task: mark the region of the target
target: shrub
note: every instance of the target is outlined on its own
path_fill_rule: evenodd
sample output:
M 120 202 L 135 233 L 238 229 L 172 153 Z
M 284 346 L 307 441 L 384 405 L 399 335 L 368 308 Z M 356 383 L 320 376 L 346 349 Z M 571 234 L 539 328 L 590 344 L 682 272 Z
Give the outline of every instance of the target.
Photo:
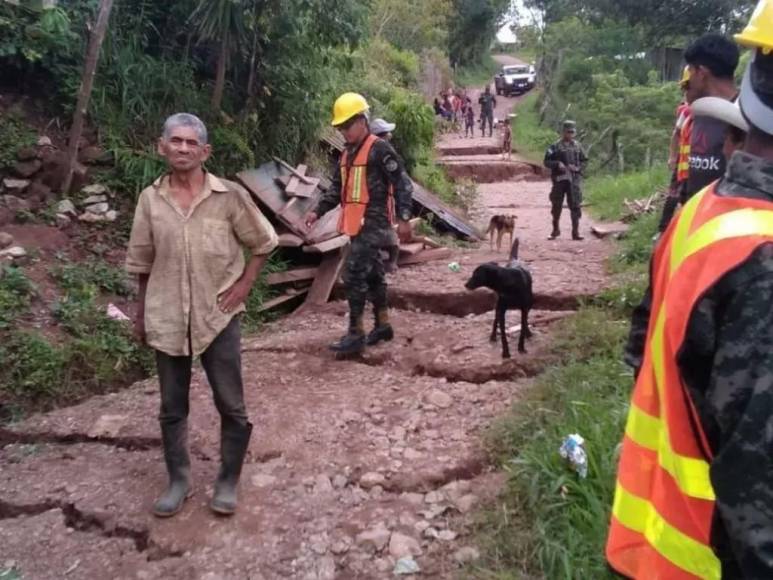
M 208 168 L 214 173 L 222 176 L 231 177 L 241 170 L 255 167 L 255 157 L 245 136 L 240 133 L 235 125 L 223 126 L 217 125 L 210 133 L 210 142 L 212 146 L 212 155 L 207 164 Z
M 0 115 L 0 169 L 11 166 L 15 163 L 17 152 L 22 148 L 35 144 L 35 134 L 23 121 L 20 116 L 12 111 Z
M 92 295 L 98 290 L 120 296 L 130 296 L 133 291 L 129 278 L 125 271 L 121 268 L 113 266 L 101 260 L 92 259 L 84 263 L 68 263 L 51 268 L 51 274 L 66 293 L 76 292 L 83 292 L 90 293 L 89 289 L 93 287 Z
M 0 347 L 0 357 L 4 362 L 0 367 L 0 388 L 20 399 L 33 399 L 37 397 L 53 395 L 65 381 L 66 354 L 63 349 L 53 345 L 40 335 L 26 332 L 14 332 L 5 336 Z
M 35 290 L 34 286 L 25 275 L 21 269 L 10 266 L 0 266 L 0 329 L 7 327 L 20 315 L 25 311 Z

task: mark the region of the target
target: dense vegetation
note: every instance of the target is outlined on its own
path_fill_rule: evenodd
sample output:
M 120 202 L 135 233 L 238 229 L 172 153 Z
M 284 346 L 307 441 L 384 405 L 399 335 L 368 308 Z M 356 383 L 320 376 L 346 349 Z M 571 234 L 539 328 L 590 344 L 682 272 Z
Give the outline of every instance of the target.
M 667 68 L 662 61 L 664 51 L 686 47 L 690 40 L 709 30 L 733 30 L 739 28 L 755 3 L 750 0 L 709 0 L 699 3 L 683 0 L 657 4 L 646 10 L 640 2 L 612 2 L 608 0 L 526 0 L 522 14 L 535 13 L 539 24 L 522 26 L 517 30 L 523 51 L 538 55 L 542 89 L 538 98 L 528 105 L 537 112 L 540 127 L 555 130 L 563 118 L 570 117 L 578 122 L 580 135 L 586 147 L 591 149 L 592 170 L 617 172 L 645 168 L 666 162 L 675 108 L 680 98 L 674 74 L 679 72 L 678 51 Z M 550 131 L 535 132 L 532 125 L 530 135 L 524 140 L 535 152 L 549 139 Z

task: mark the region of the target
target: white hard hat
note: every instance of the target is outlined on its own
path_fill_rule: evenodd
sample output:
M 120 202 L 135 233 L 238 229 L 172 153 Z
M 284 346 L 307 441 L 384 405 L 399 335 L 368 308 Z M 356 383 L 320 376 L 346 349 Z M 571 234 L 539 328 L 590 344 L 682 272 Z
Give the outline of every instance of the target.
M 693 116 L 704 116 L 713 118 L 735 127 L 745 132 L 749 131 L 749 125 L 741 112 L 738 102 L 733 102 L 717 97 L 704 97 L 695 100 L 690 106 Z
M 764 102 L 760 97 L 755 90 L 752 79 L 753 70 L 755 66 L 755 61 L 759 55 L 759 51 L 755 51 L 749 64 L 744 74 L 739 100 L 741 109 L 746 120 L 760 130 L 769 135 L 773 135 L 773 108 Z
M 372 134 L 378 135 L 393 132 L 396 126 L 394 123 L 390 123 L 386 121 L 382 118 L 376 118 L 371 122 L 370 126 L 370 130 Z

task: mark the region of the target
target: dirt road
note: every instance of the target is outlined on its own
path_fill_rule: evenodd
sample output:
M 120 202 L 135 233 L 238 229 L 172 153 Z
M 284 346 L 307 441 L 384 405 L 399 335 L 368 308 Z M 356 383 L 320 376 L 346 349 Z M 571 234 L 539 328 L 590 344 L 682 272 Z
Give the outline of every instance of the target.
M 480 183 L 475 218 L 482 230 L 493 213 L 515 213 L 522 258 L 531 266 L 538 296 L 534 338 L 528 344 L 529 354 L 502 362 L 499 346 L 488 343 L 494 297 L 486 291 L 466 292 L 462 285 L 478 263 L 506 259 L 507 250 L 491 251 L 487 242 L 476 249 L 454 250 L 462 272 L 452 272 L 445 261 L 403 269 L 390 279 L 396 340 L 370 350 L 360 361 L 335 361 L 325 347 L 345 330 L 345 304 L 333 302 L 319 312 L 284 318 L 244 341 L 243 357 L 247 403 L 255 429 L 241 487 L 241 511 L 232 519 L 215 518 L 206 507 L 218 461 L 218 420 L 202 370 L 196 369 L 191 395 L 191 441 L 196 492 L 179 516 L 165 521 L 152 518 L 148 509 L 165 482 L 157 422 L 158 388 L 154 378 L 125 390 L 25 420 L 0 435 L 0 570 L 14 568 L 27 580 L 68 579 L 372 579 L 393 577 L 395 565 L 421 568 L 420 578 L 458 578 L 461 565 L 474 559 L 477 552 L 468 530 L 472 512 L 496 493 L 504 477 L 491 469 L 481 446 L 481 432 L 518 397 L 544 365 L 550 323 L 570 313 L 579 297 L 597 292 L 605 284 L 603 262 L 610 248 L 602 241 L 549 241 L 548 182 L 520 159 L 506 164 L 490 156 L 495 139 L 446 136 L 439 145 L 444 157 L 464 159 Z M 501 98 L 496 116 L 505 115 L 515 100 Z

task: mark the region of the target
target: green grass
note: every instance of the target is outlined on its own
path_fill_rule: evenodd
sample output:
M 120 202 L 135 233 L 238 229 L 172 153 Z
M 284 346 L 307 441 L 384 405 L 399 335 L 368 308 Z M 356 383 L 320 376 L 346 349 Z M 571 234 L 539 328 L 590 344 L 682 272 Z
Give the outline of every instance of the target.
M 539 90 L 532 90 L 516 108 L 517 117 L 513 123 L 513 140 L 515 150 L 522 156 L 536 163 L 541 164 L 547 147 L 559 138 L 556 132 L 539 124 L 539 113 L 538 108 Z
M 491 451 L 510 477 L 507 486 L 494 508 L 487 512 L 481 524 L 481 544 L 484 548 L 484 559 L 470 574 L 479 579 L 538 577 L 579 580 L 609 578 L 603 554 L 617 465 L 617 447 L 622 435 L 633 376 L 621 361 L 621 346 L 627 330 L 627 322 L 605 308 L 585 307 L 559 331 L 555 347 L 564 361 L 542 375 L 524 400 L 519 401 L 508 414 L 491 428 L 489 439 Z M 586 480 L 575 474 L 558 453 L 562 440 L 571 433 L 579 433 L 584 439 L 590 465 Z
M 456 70 L 455 79 L 457 85 L 463 87 L 480 87 L 490 83 L 493 89 L 494 77 L 500 67 L 491 54 L 486 54 L 481 63 L 465 67 L 460 67 Z
M 585 199 L 589 206 L 589 212 L 595 217 L 602 220 L 619 220 L 626 212 L 624 200 L 632 200 L 648 196 L 658 190 L 663 190 L 667 187 L 670 175 L 666 166 L 656 166 L 650 169 L 620 174 L 590 176 L 585 182 Z
M 0 329 L 6 328 L 17 318 L 26 312 L 31 298 L 35 292 L 35 287 L 29 280 L 21 269 L 11 266 L 0 266 Z
M 537 378 L 534 386 L 490 430 L 487 440 L 491 454 L 508 475 L 507 485 L 494 506 L 481 515 L 476 539 L 483 550 L 483 558 L 464 577 L 482 580 L 513 580 L 525 578 L 546 578 L 558 580 L 613 579 L 603 558 L 620 445 L 633 383 L 632 371 L 622 363 L 622 353 L 632 309 L 639 303 L 647 280 L 647 266 L 659 215 L 657 211 L 634 222 L 610 262 L 615 284 L 580 309 L 577 315 L 564 322 L 555 335 L 553 350 L 559 362 Z M 605 218 L 620 218 L 622 197 L 634 199 L 646 196 L 664 177 L 655 170 L 648 175 L 628 175 L 618 179 L 589 180 L 588 188 L 607 204 Z M 586 480 L 575 474 L 557 452 L 564 437 L 575 432 L 583 436 L 590 466 Z
M 66 292 L 79 290 L 85 287 L 92 286 L 101 291 L 120 296 L 130 296 L 132 292 L 132 287 L 128 276 L 124 270 L 97 259 L 92 259 L 82 263 L 67 262 L 53 267 L 50 272 L 61 288 Z

